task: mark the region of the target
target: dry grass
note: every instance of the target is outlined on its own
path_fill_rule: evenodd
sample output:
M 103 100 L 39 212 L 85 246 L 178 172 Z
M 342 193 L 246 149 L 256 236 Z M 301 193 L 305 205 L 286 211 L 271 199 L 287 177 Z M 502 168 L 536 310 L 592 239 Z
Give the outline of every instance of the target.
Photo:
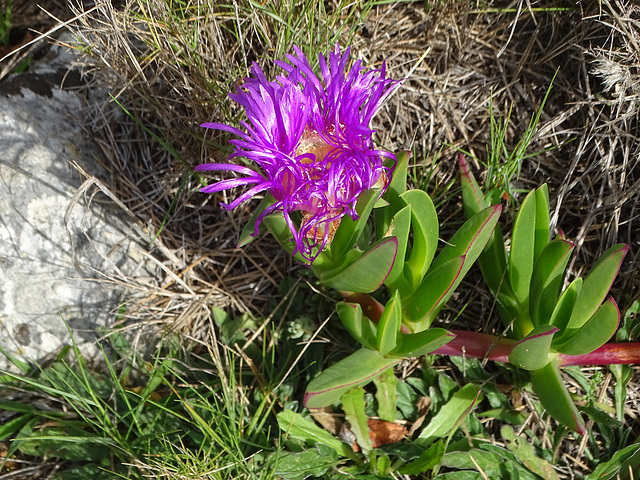
M 626 242 L 632 247 L 612 292 L 623 309 L 640 296 L 640 219 L 640 152 L 638 111 L 640 88 L 640 7 L 621 0 L 582 3 L 513 1 L 482 5 L 450 0 L 425 8 L 423 2 L 390 4 L 374 7 L 351 42 L 354 56 L 375 67 L 385 60 L 391 76 L 408 79 L 374 121 L 381 130 L 377 141 L 390 150 L 414 149 L 417 178 L 435 168 L 430 192 L 456 179 L 455 155 L 459 147 L 484 161 L 490 138 L 489 102 L 504 115 L 511 109 L 507 145 L 515 145 L 544 96 L 554 74 L 558 72 L 530 151 L 545 152 L 523 162 L 521 177 L 514 181 L 518 188 L 527 189 L 549 183 L 553 224 L 577 244 L 570 275 L 583 275 L 603 251 L 615 243 Z M 282 25 L 256 7 L 240 1 L 243 12 L 194 0 L 181 16 L 168 16 L 151 1 L 127 0 L 124 8 L 99 0 L 94 11 L 75 2 L 73 10 L 78 17 L 72 28 L 88 57 L 84 68 L 93 98 L 87 113 L 87 127 L 102 149 L 112 191 L 151 233 L 159 232 L 164 250 L 154 250 L 162 275 L 156 285 L 141 288 L 128 307 L 128 317 L 161 322 L 199 340 L 207 338 L 208 307 L 215 305 L 267 316 L 270 297 L 295 265 L 269 238 L 260 239 L 241 251 L 234 248 L 239 234 L 250 213 L 250 204 L 226 214 L 216 205 L 221 198 L 196 193 L 200 181 L 190 167 L 206 160 L 222 161 L 228 152 L 225 135 L 203 131 L 196 125 L 209 120 L 236 122 L 239 112 L 225 96 L 245 74 L 251 61 L 258 59 L 263 67 L 293 44 L 331 44 L 330 39 L 282 38 Z M 474 315 L 464 312 L 458 322 L 492 331 L 501 329 L 491 315 L 491 298 L 470 279 L 457 304 L 472 303 Z M 631 383 L 626 413 L 630 421 L 637 420 L 640 410 L 637 383 Z M 135 118 L 127 116 L 114 102 L 96 101 L 94 86 L 106 87 Z M 571 444 L 562 454 L 579 469 L 584 444 Z M 442 219 L 448 219 L 459 207 L 457 196 L 443 196 Z M 535 414 L 527 426 L 544 436 L 551 429 Z M 604 402 L 612 402 L 612 383 L 600 391 Z M 340 12 L 331 28 L 335 31 L 352 11 Z M 141 124 L 167 144 L 164 149 Z M 328 2 L 327 12 L 337 11 L 335 0 Z M 439 151 L 439 163 L 430 166 L 430 158 Z M 444 223 L 443 239 L 453 224 Z

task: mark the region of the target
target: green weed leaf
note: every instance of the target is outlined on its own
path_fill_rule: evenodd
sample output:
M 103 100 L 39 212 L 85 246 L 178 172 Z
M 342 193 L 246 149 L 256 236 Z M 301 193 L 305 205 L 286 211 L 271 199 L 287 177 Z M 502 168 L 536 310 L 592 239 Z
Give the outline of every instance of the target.
M 480 389 L 475 385 L 471 384 L 467 384 L 454 393 L 452 397 L 438 412 L 421 432 L 416 440 L 416 443 L 423 446 L 427 446 L 437 439 L 445 437 L 457 423 L 461 416 L 468 414 L 468 410 L 475 402 L 479 402 L 482 397 L 480 393 Z
M 401 359 L 384 357 L 377 351 L 364 348 L 354 353 L 323 371 L 308 384 L 304 399 L 304 405 L 308 408 L 326 407 L 338 401 L 345 392 L 353 388 L 367 384 L 376 376 L 388 368 L 398 363 Z
M 550 463 L 543 459 L 538 457 L 535 453 L 534 448 L 527 440 L 520 437 L 516 437 L 512 427 L 508 425 L 504 425 L 501 429 L 502 438 L 509 441 L 506 444 L 508 450 L 512 452 L 530 471 L 540 476 L 546 480 L 559 480 L 558 476 Z
M 340 456 L 355 459 L 357 459 L 351 448 L 340 440 L 336 438 L 313 422 L 290 410 L 284 410 L 277 415 L 277 420 L 279 428 L 294 438 L 303 442 L 312 444 L 319 443 L 331 448 Z
M 623 448 L 615 453 L 609 461 L 598 464 L 594 471 L 585 477 L 585 480 L 608 480 L 613 478 L 620 473 L 626 473 L 637 470 L 640 465 L 640 442 L 635 443 Z
M 277 462 L 273 473 L 279 478 L 283 478 L 287 480 L 302 480 L 310 476 L 316 477 L 320 477 L 326 473 L 329 469 L 336 466 L 338 458 L 333 449 L 328 451 L 335 454 L 327 456 L 322 454 L 316 449 L 310 449 L 299 453 L 279 452 L 277 455 Z
M 391 367 L 373 379 L 376 388 L 376 392 L 375 396 L 378 406 L 378 415 L 381 420 L 391 422 L 395 422 L 396 418 L 396 402 L 397 404 L 396 387 L 398 381 Z
M 349 422 L 351 430 L 356 437 L 357 443 L 367 457 L 372 449 L 372 443 L 369 434 L 368 419 L 365 412 L 366 404 L 364 398 L 364 390 L 361 388 L 353 388 L 342 395 L 341 399 L 342 407 L 345 413 L 346 420 Z
M 72 461 L 98 461 L 108 456 L 109 450 L 106 445 L 108 441 L 101 437 L 77 436 L 73 436 L 70 432 L 68 427 L 61 428 L 46 428 L 41 431 L 33 432 L 25 436 L 19 436 L 19 445 L 18 449 L 24 454 L 39 457 L 52 457 Z
M 440 440 L 432 444 L 427 450 L 423 451 L 417 459 L 413 460 L 399 469 L 399 473 L 403 475 L 418 475 L 433 469 L 441 464 L 445 453 L 445 449 L 444 442 Z

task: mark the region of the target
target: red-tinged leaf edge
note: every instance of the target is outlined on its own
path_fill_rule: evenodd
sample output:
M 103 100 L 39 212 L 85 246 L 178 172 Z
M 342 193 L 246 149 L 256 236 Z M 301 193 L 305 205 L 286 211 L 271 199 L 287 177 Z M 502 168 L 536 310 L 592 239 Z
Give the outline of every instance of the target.
M 304 397 L 303 403 L 306 408 L 319 408 L 328 406 L 338 401 L 343 394 L 352 388 L 365 385 L 371 381 L 379 374 L 400 362 L 401 358 L 388 358 L 373 350 L 363 348 L 328 368 L 315 377 L 308 385 Z
M 349 265 L 327 272 L 322 272 L 318 275 L 320 282 L 333 289 L 351 292 L 370 293 L 378 289 L 386 280 L 391 271 L 397 255 L 398 243 L 397 236 L 384 238 L 376 243 Z M 379 259 L 381 253 L 388 253 Z M 377 260 L 377 265 L 372 263 Z

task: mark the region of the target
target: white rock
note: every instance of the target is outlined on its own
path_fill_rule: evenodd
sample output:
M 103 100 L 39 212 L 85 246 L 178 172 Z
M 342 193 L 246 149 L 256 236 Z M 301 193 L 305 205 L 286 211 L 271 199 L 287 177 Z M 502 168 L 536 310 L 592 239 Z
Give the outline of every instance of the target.
M 71 342 L 65 321 L 73 331 L 75 340 L 89 357 L 95 353 L 96 328 L 110 324 L 123 295 L 123 288 L 117 284 L 95 281 L 105 275 L 135 275 L 151 278 L 156 275 L 148 259 L 144 241 L 136 233 L 134 222 L 101 193 L 92 202 L 84 198 L 75 203 L 65 225 L 65 213 L 84 180 L 72 164 L 76 163 L 92 175 L 99 172 L 96 160 L 99 152 L 80 127 L 82 102 L 77 93 L 61 90 L 56 84 L 49 90 L 45 82 L 62 76 L 48 64 L 0 83 L 0 344 L 7 353 L 26 362 L 38 361 Z M 0 353 L 0 369 L 16 370 Z M 37 85 L 38 94 L 23 85 Z

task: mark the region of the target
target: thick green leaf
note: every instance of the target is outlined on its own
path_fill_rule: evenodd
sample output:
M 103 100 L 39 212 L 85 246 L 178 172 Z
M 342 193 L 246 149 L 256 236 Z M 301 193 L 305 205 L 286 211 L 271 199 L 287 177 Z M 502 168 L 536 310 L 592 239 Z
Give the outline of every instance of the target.
M 255 224 L 259 216 L 277 200 L 268 192 L 263 198 L 259 206 L 255 209 L 240 235 L 236 248 L 241 248 L 252 242 L 257 237 L 254 236 L 255 230 Z M 261 223 L 258 233 L 262 233 L 264 229 Z
M 281 212 L 276 212 L 278 213 L 271 214 L 265 217 L 262 222 L 278 242 L 289 254 L 293 253 L 295 246 L 290 228 Z M 308 263 L 308 261 L 302 257 L 298 252 L 294 257 L 297 260 L 303 263 Z
M 292 437 L 303 442 L 312 444 L 319 443 L 327 446 L 336 451 L 340 455 L 344 457 L 355 459 L 357 458 L 350 447 L 311 421 L 306 419 L 299 414 L 289 410 L 284 410 L 277 415 L 277 420 L 279 428 L 284 432 L 288 433 Z
M 458 160 L 464 208 L 466 217 L 469 218 L 478 213 L 482 210 L 490 206 L 489 202 L 485 199 L 484 195 L 475 178 L 471 172 L 463 154 L 459 154 Z
M 393 172 L 387 191 L 388 194 L 398 196 L 405 192 L 407 187 L 407 169 L 411 153 L 410 151 L 403 151 L 396 154 L 396 166 Z
M 558 330 L 556 327 L 548 325 L 540 325 L 532 330 L 526 338 L 518 342 L 513 348 L 508 361 L 513 365 L 526 370 L 537 370 L 543 367 L 550 362 L 550 349 L 553 336 Z
M 550 235 L 549 197 L 547 184 L 543 184 L 542 186 L 535 190 L 536 200 L 536 211 L 535 234 L 534 261 L 535 262 L 539 255 L 549 242 Z
M 454 235 L 450 241 L 443 249 L 431 266 L 427 275 L 416 291 L 404 302 L 405 318 L 413 322 L 421 322 L 417 329 L 422 330 L 427 328 L 460 283 L 467 272 L 481 253 L 494 230 L 501 210 L 500 206 L 487 208 L 467 221 Z
M 491 236 L 499 218 L 501 211 L 501 206 L 492 206 L 483 210 L 465 222 L 460 229 L 456 232 L 431 265 L 430 271 L 432 271 L 454 258 L 463 256 L 466 257 L 465 262 L 465 273 L 471 266 L 482 252 Z
M 465 261 L 465 258 L 461 256 L 452 259 L 438 268 L 430 271 L 416 291 L 403 302 L 403 307 L 405 314 L 405 318 L 409 321 L 414 322 L 425 321 L 427 327 L 433 319 L 441 307 L 451 295 L 461 275 Z
M 353 388 L 342 395 L 341 399 L 342 407 L 345 413 L 346 420 L 349 422 L 351 430 L 356 437 L 357 442 L 363 452 L 367 457 L 372 448 L 372 443 L 369 434 L 368 419 L 365 412 L 366 404 L 364 398 L 364 390 L 361 388 Z
M 408 205 L 402 209 L 395 215 L 391 221 L 389 228 L 384 236 L 395 236 L 398 241 L 398 246 L 396 260 L 385 282 L 388 287 L 393 290 L 404 280 L 403 275 L 405 259 L 411 226 L 412 212 L 411 206 Z
M 629 248 L 626 244 L 618 244 L 606 251 L 594 266 L 584 281 L 571 316 L 568 323 L 567 328 L 573 329 L 579 328 L 586 323 L 600 306 L 606 297 L 619 270 L 621 264 Z
M 455 338 L 455 335 L 445 329 L 437 328 L 431 328 L 417 333 L 410 334 L 400 333 L 397 340 L 398 342 L 396 349 L 389 353 L 389 356 L 396 357 L 415 357 L 428 354 Z
M 560 371 L 555 361 L 551 361 L 541 369 L 530 372 L 530 377 L 532 382 L 532 386 L 539 399 L 549 414 L 553 416 L 556 420 L 580 433 L 585 433 L 585 428 L 584 423 L 561 377 Z
M 529 305 L 533 325 L 549 324 L 561 290 L 564 278 L 565 269 L 574 247 L 572 243 L 561 240 L 554 240 L 549 242 L 539 255 L 535 263 L 531 279 Z
M 380 353 L 384 355 L 396 348 L 402 320 L 402 307 L 400 294 L 396 291 L 393 297 L 386 304 L 378 324 L 377 333 L 377 346 Z
M 570 283 L 560 297 L 555 307 L 550 319 L 549 324 L 556 326 L 562 331 L 564 331 L 568 323 L 574 308 L 577 297 L 582 287 L 583 279 L 581 278 L 577 278 L 572 282 Z
M 380 188 L 375 188 L 366 191 L 360 194 L 356 207 L 358 218 L 354 220 L 348 215 L 342 217 L 340 224 L 329 247 L 329 255 L 335 262 L 339 262 L 346 252 L 352 249 L 365 228 L 372 210 L 379 196 L 380 192 Z
M 578 329 L 568 329 L 562 334 L 558 343 L 554 342 L 552 347 L 558 352 L 568 355 L 580 355 L 590 353 L 605 344 L 615 333 L 618 327 L 620 318 L 620 313 L 616 303 L 613 298 L 609 298 L 594 314 L 583 326 Z
M 512 426 L 507 425 L 503 425 L 501 429 L 501 435 L 504 440 L 509 441 L 506 444 L 508 450 L 512 452 L 530 471 L 538 475 L 546 480 L 560 480 L 552 465 L 547 461 L 537 456 L 533 446 L 526 437 L 516 436 Z
M 414 442 L 420 445 L 427 446 L 437 439 L 445 437 L 456 424 L 461 416 L 468 414 L 468 410 L 471 406 L 482 398 L 479 387 L 472 384 L 466 384 L 459 390 L 455 392 L 450 400 L 444 405 L 440 409 L 425 428 L 421 432 Z
M 385 281 L 392 267 L 396 257 L 398 241 L 396 237 L 387 237 L 377 242 L 365 253 L 337 273 L 330 272 L 320 273 L 319 280 L 328 287 L 343 291 L 369 293 L 378 289 Z
M 382 198 L 390 205 L 384 208 L 376 208 L 374 212 L 375 225 L 378 238 L 382 238 L 385 233 L 389 228 L 392 216 L 405 206 L 405 203 L 400 199 L 400 195 L 406 191 L 407 185 L 407 169 L 410 156 L 410 152 L 402 152 L 397 155 L 397 162 L 388 187 Z M 390 167 L 394 164 L 385 161 L 385 165 Z
M 501 297 L 503 305 L 501 314 L 505 323 L 510 324 L 518 315 L 518 307 L 513 300 L 514 296 L 507 273 L 507 255 L 504 243 L 504 238 L 500 228 L 497 224 L 484 250 L 478 259 L 478 263 L 485 281 L 493 294 Z M 459 165 L 464 208 L 466 217 L 470 218 L 489 206 L 489 202 L 484 197 L 483 193 L 469 169 L 464 156 L 459 154 Z
M 376 326 L 368 318 L 363 316 L 362 309 L 360 305 L 356 303 L 343 302 L 339 302 L 336 306 L 337 313 L 344 326 L 357 341 L 367 348 L 374 349 L 377 347 L 377 337 Z
M 511 287 L 517 300 L 520 305 L 527 305 L 532 274 L 533 270 L 535 249 L 536 217 L 536 191 L 532 190 L 527 196 L 521 205 L 515 220 L 512 235 L 509 259 L 509 279 Z
M 404 267 L 410 276 L 410 282 L 414 288 L 419 284 L 429 268 L 435 254 L 438 242 L 439 228 L 438 216 L 432 201 L 428 194 L 421 190 L 410 190 L 401 195 L 402 200 L 411 206 L 412 224 L 412 247 L 410 256 Z
M 399 358 L 388 358 L 373 350 L 364 348 L 354 353 L 323 371 L 308 384 L 304 399 L 304 405 L 308 408 L 326 407 L 338 401 L 345 392 L 353 388 L 367 384 L 376 376 L 388 368 L 400 362 Z

